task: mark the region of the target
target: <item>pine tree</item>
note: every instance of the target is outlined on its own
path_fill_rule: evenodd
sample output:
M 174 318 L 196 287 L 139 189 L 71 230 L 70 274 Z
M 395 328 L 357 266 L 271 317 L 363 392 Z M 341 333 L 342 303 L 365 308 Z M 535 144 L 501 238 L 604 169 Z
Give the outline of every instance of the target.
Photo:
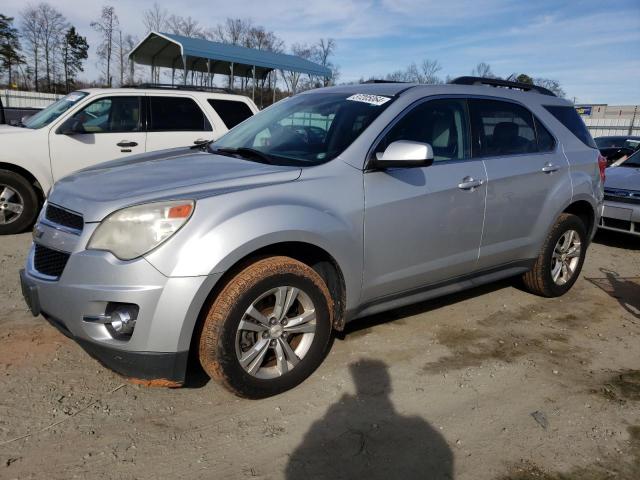
M 18 32 L 13 26 L 13 18 L 0 14 L 0 64 L 4 70 L 8 71 L 8 82 L 10 87 L 13 82 L 13 72 L 12 67 L 21 64 L 25 63 L 20 51 L 20 46 Z
M 87 59 L 89 46 L 85 38 L 77 33 L 75 27 L 71 26 L 67 31 L 65 35 L 62 47 L 62 60 L 64 72 L 65 84 L 65 88 L 67 93 L 71 90 L 75 83 L 77 73 L 83 71 L 83 61 Z

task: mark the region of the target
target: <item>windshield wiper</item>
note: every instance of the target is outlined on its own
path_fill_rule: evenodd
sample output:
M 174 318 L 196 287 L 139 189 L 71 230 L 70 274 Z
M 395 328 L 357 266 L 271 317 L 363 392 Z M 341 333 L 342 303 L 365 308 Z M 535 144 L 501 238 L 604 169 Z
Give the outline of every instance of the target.
M 216 154 L 229 155 L 233 156 L 237 155 L 248 160 L 255 161 L 256 159 L 261 163 L 272 164 L 272 158 L 268 155 L 256 149 L 251 148 L 247 147 L 242 147 L 238 148 L 218 148 L 210 152 Z

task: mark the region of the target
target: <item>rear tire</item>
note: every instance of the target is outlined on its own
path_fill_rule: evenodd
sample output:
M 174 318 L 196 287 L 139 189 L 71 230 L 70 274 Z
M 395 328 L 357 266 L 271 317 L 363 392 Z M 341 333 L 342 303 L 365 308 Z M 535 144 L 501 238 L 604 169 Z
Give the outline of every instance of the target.
M 32 225 L 35 220 L 38 213 L 39 206 L 38 197 L 32 184 L 22 176 L 14 172 L 7 170 L 0 170 L 0 235 L 4 235 L 20 233 L 24 231 Z
M 262 398 L 278 394 L 295 387 L 311 375 L 324 359 L 331 339 L 333 303 L 326 285 L 322 279 L 310 266 L 288 257 L 278 256 L 259 260 L 241 270 L 220 291 L 210 308 L 204 322 L 199 341 L 199 359 L 207 374 L 237 395 L 248 398 Z
M 588 241 L 585 225 L 579 217 L 564 212 L 559 217 L 547 236 L 541 251 L 532 269 L 523 275 L 522 279 L 525 287 L 531 293 L 545 297 L 557 297 L 565 294 L 573 285 L 579 276 L 585 257 Z

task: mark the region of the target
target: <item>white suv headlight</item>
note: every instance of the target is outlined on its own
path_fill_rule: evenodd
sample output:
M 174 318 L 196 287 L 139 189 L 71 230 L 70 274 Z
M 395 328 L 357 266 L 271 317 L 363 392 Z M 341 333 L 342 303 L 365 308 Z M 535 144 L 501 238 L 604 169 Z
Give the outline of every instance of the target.
M 168 239 L 180 229 L 190 218 L 194 209 L 195 201 L 186 200 L 161 202 L 139 205 L 122 209 L 113 213 L 103 220 L 91 237 L 87 249 L 104 250 L 112 253 L 121 260 L 130 260 L 144 255 Z

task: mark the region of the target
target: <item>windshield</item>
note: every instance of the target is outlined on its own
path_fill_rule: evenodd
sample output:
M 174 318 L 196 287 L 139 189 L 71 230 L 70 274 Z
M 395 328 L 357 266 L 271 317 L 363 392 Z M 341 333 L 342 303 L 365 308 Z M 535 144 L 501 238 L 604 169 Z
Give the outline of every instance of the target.
M 640 150 L 638 151 L 637 151 L 626 160 L 619 165 L 619 166 L 624 167 L 636 167 L 634 168 L 640 167 Z
M 317 93 L 296 96 L 277 103 L 240 124 L 209 147 L 211 152 L 247 156 L 275 164 L 311 166 L 332 160 L 348 147 L 392 102 L 392 98 L 373 95 L 334 93 Z
M 76 91 L 69 94 L 30 117 L 24 124 L 25 128 L 36 129 L 41 128 L 49 124 L 74 105 L 79 100 L 88 95 L 87 92 Z

